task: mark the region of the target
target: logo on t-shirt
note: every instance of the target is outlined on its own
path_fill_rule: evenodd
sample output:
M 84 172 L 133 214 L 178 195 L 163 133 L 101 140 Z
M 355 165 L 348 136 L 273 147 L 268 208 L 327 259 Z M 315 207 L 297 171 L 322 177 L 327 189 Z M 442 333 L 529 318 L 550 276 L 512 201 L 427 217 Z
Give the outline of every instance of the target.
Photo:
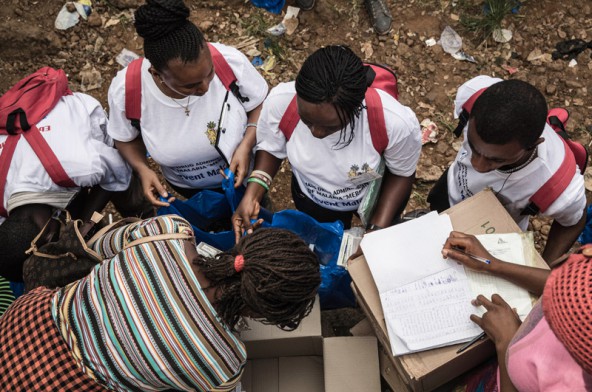
M 368 163 L 363 163 L 360 168 L 357 164 L 353 164 L 347 174 L 350 182 L 357 186 L 370 182 L 381 177 Z
M 215 145 L 217 136 L 216 125 L 215 121 L 211 121 L 207 123 L 207 129 L 205 133 L 211 145 Z

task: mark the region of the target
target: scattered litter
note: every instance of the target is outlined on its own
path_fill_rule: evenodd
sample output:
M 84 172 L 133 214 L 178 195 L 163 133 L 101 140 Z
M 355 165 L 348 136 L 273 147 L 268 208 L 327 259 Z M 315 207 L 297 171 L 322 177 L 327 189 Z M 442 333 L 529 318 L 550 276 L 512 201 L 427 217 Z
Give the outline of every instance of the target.
M 247 51 L 246 50 L 246 55 L 250 57 L 256 57 L 261 55 L 261 51 L 255 47 L 252 47 L 252 48 Z
M 438 126 L 434 122 L 429 119 L 425 119 L 420 123 L 422 136 L 421 137 L 422 141 L 422 145 L 429 143 L 435 143 L 439 140 L 437 139 L 438 133 Z
M 284 6 L 285 2 L 285 0 L 251 0 L 252 3 L 257 7 L 266 9 L 266 10 L 275 14 L 279 14 L 282 10 Z
M 297 17 L 300 10 L 298 7 L 288 6 L 286 14 L 283 19 L 280 23 L 268 29 L 267 32 L 274 36 L 280 36 L 284 34 L 290 35 L 293 34 L 297 27 L 299 22 Z
M 499 29 L 495 29 L 492 33 L 493 40 L 499 43 L 506 43 L 510 41 L 512 39 L 513 35 L 512 31 L 505 29 L 497 28 Z
M 79 0 L 81 1 L 73 2 L 70 1 L 65 3 L 58 13 L 54 23 L 55 28 L 61 30 L 65 30 L 76 25 L 79 21 L 81 16 L 85 21 L 92 12 L 92 5 L 91 0 Z
M 446 26 L 441 35 L 439 42 L 442 47 L 444 51 L 450 54 L 454 54 L 462 49 L 462 39 L 450 26 Z
M 555 45 L 556 50 L 552 54 L 552 59 L 554 60 L 558 59 L 569 60 L 575 59 L 578 55 L 588 48 L 592 48 L 592 41 L 588 42 L 581 39 L 571 39 L 569 40 L 565 40 L 558 43 Z
M 117 17 L 112 17 L 114 18 L 110 18 L 105 24 L 104 27 L 107 28 L 116 25 L 120 23 L 121 19 Z
M 511 75 L 512 75 L 518 72 L 519 70 L 518 68 L 509 66 L 510 65 L 502 65 L 501 67 L 505 70 Z
M 548 62 L 552 61 L 552 57 L 551 54 L 547 53 L 542 53 L 541 49 L 535 48 L 537 49 L 532 50 L 527 57 L 527 61 L 530 62 L 538 61 L 543 62 Z
M 438 42 L 442 47 L 444 51 L 452 55 L 455 59 L 463 61 L 467 61 L 477 63 L 473 56 L 469 55 L 462 50 L 462 38 L 450 26 L 446 26 L 441 35 L 439 42 Z
M 576 60 L 577 59 L 573 59 L 568 63 L 568 67 L 572 68 L 576 66 L 578 64 Z
M 275 68 L 277 61 L 277 60 L 275 55 L 270 55 L 272 56 L 267 57 L 261 66 L 261 69 L 266 72 L 270 72 Z
M 365 59 L 367 59 L 371 58 L 373 54 L 373 49 L 372 44 L 369 40 L 361 45 L 361 52 L 364 53 Z
M 121 51 L 116 57 L 116 62 L 120 64 L 121 66 L 125 67 L 134 60 L 139 58 L 140 56 L 137 54 L 125 48 L 121 50 Z
M 437 43 L 437 42 L 434 38 L 430 38 L 426 40 L 425 41 L 426 46 L 430 47 L 436 45 Z
M 278 25 L 273 26 L 267 30 L 267 32 L 274 36 L 280 36 L 286 33 L 286 28 L 284 24 L 282 23 L 276 24 Z
M 264 62 L 260 56 L 255 56 L 251 62 L 254 65 L 252 66 L 258 67 L 262 66 Z
M 478 63 L 477 62 L 474 57 L 461 50 L 453 54 L 452 53 L 452 57 L 458 60 L 462 61 L 466 61 L 474 63 Z
M 103 80 L 100 72 L 94 67 L 93 68 L 88 62 L 83 68 L 80 73 L 80 78 L 81 82 L 80 89 L 82 92 L 86 92 L 92 90 L 100 88 Z
M 300 10 L 298 7 L 288 6 L 286 14 L 282 22 L 286 27 L 286 35 L 292 35 L 295 31 L 298 26 L 299 22 L 297 17 Z

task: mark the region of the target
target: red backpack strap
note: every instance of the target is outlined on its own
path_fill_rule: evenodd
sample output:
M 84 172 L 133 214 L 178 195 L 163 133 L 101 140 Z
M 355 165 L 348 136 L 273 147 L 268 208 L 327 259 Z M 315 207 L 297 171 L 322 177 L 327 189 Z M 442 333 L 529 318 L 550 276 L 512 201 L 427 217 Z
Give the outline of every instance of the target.
M 368 74 L 368 78 L 370 83 L 370 87 L 384 91 L 390 95 L 398 101 L 399 96 L 398 87 L 398 81 L 395 72 L 387 66 L 385 65 L 369 63 L 364 64 L 369 67 Z
M 548 111 L 547 122 L 554 130 L 567 144 L 574 156 L 576 163 L 580 169 L 580 173 L 584 174 L 588 161 L 589 155 L 587 149 L 581 144 L 571 139 L 565 128 L 566 125 L 569 118 L 569 112 L 563 108 L 553 108 Z
M 129 64 L 126 72 L 125 85 L 125 110 L 126 118 L 131 121 L 132 125 L 137 129 L 140 130 L 141 109 L 142 95 L 142 80 L 141 71 L 143 60 L 144 59 L 140 58 L 133 61 Z
M 566 142 L 563 143 L 565 151 L 563 162 L 557 170 L 530 199 L 530 204 L 520 213 L 523 215 L 535 215 L 539 212 L 544 213 L 555 200 L 560 196 L 570 183 L 576 172 L 576 162 L 573 154 Z
M 237 79 L 233 71 L 224 57 L 215 46 L 210 43 L 207 43 L 214 64 L 215 72 L 218 77 L 224 86 L 227 90 L 233 93 L 233 95 L 242 102 L 249 102 L 249 98 L 241 96 L 237 83 Z
M 20 134 L 15 135 L 9 135 L 6 140 L 4 146 L 0 155 L 0 198 L 1 196 L 0 205 L 0 216 L 7 217 L 7 212 L 4 206 L 4 198 L 5 188 L 7 177 L 8 172 L 14 153 L 17 144 L 20 138 Z
M 470 114 L 475 102 L 487 88 L 482 88 L 474 93 L 462 106 L 462 110 L 459 116 L 459 122 L 454 132 L 454 136 L 458 137 L 462 134 L 463 130 L 467 124 L 469 120 Z
M 279 126 L 280 131 L 285 135 L 286 141 L 289 141 L 291 136 L 294 131 L 296 126 L 300 120 L 298 112 L 297 104 L 296 99 L 296 93 L 293 98 L 290 102 L 280 121 Z
M 376 151 L 381 155 L 382 155 L 387 146 L 389 141 L 387 136 L 386 127 L 382 102 L 378 93 L 374 88 L 371 87 L 367 89 L 365 97 L 368 116 L 368 121 L 373 145 Z

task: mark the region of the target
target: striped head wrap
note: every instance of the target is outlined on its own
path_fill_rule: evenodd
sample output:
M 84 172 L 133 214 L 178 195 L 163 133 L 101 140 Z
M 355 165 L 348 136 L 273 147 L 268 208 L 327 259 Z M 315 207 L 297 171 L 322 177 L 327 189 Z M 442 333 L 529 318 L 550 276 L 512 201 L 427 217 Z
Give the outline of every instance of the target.
M 117 391 L 156 391 L 169 389 L 186 390 L 228 391 L 233 389 L 239 379 L 246 360 L 246 353 L 243 345 L 220 321 L 214 309 L 204 294 L 185 254 L 183 240 L 194 239 L 190 224 L 180 217 L 169 215 L 146 220 L 122 227 L 103 236 L 92 247 L 107 260 L 96 267 L 89 276 L 58 291 L 53 301 L 52 311 L 54 319 L 80 367 L 100 384 Z

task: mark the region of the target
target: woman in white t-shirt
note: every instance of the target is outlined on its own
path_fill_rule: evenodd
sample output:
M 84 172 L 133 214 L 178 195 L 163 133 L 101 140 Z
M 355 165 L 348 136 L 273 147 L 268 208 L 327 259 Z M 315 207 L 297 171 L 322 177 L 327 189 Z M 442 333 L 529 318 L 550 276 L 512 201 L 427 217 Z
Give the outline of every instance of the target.
M 6 184 L 2 202 L 9 216 L 5 219 L 0 216 L 0 275 L 14 282 L 22 281 L 22 265 L 28 256 L 25 252 L 56 209 L 67 209 L 74 219 L 90 220 L 93 211 L 101 211 L 105 206 L 114 192 L 122 192 L 128 188 L 131 175 L 131 169 L 113 146 L 113 142 L 106 132 L 107 120 L 106 114 L 98 101 L 89 95 L 78 93 L 62 96 L 48 115 L 36 124 L 42 135 L 63 168 L 76 187 L 63 187 L 54 183 L 36 154 L 24 138 L 20 138 L 14 152 L 6 178 Z M 0 135 L 0 154 L 4 146 L 8 135 Z
M 382 105 L 388 142 L 382 154 L 375 148 L 370 130 L 365 98 L 369 83 L 369 69 L 353 51 L 344 46 L 329 46 L 318 50 L 306 59 L 294 83 L 282 83 L 274 88 L 265 102 L 258 125 L 255 169 L 249 179 L 246 193 L 233 218 L 233 225 L 238 239 L 243 230 L 251 230 L 250 220 L 258 215 L 259 204 L 282 160 L 287 157 L 292 167 L 292 194 L 296 208 L 323 222 L 341 220 L 346 228 L 350 227 L 353 213 L 358 207 L 376 173 L 380 160 L 384 157 L 386 169 L 375 212 L 369 221 L 369 230 L 388 226 L 403 210 L 410 194 L 421 147 L 419 125 L 414 113 L 383 91 L 376 89 Z M 299 118 L 288 140 L 279 127 L 283 117 L 293 98 L 296 101 Z
M 214 66 L 211 52 L 200 30 L 188 19 L 190 12 L 181 0 L 154 0 L 138 8 L 134 16 L 137 33 L 144 38 L 145 59 L 141 69 L 141 109 L 140 130 L 136 129 L 126 117 L 126 77 L 129 67 L 119 72 L 109 88 L 110 121 L 108 132 L 116 141 L 116 146 L 140 178 L 144 194 L 154 206 L 164 206 L 169 204 L 159 200 L 159 196 L 168 198 L 168 192 L 147 162 L 146 152 L 158 163 L 166 180 L 181 195 L 189 197 L 203 189 L 220 189 L 223 178 L 219 170 L 229 166 L 236 176 L 236 186 L 241 184 L 249 169 L 252 148 L 255 144 L 255 130 L 262 103 L 268 91 L 267 84 L 244 55 L 237 50 L 220 44 L 212 44 L 223 57 L 237 79 L 235 93 L 230 93 L 221 81 Z

